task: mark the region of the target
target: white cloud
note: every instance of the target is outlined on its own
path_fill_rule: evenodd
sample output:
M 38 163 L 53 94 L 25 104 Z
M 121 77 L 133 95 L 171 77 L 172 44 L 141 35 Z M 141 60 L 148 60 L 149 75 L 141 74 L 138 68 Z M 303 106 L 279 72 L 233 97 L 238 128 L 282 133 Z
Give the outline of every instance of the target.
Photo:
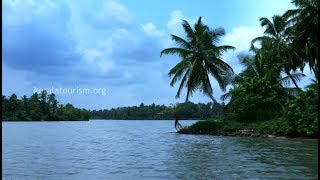
M 186 20 L 192 26 L 195 24 L 199 17 L 189 18 L 185 17 L 182 11 L 180 10 L 175 10 L 171 12 L 170 17 L 170 18 L 167 24 L 167 28 L 170 34 L 174 34 L 179 36 L 184 35 L 184 33 L 182 25 L 182 20 Z M 203 18 L 202 17 L 202 22 L 206 24 L 207 23 L 205 19 Z
M 142 24 L 141 27 L 142 31 L 148 35 L 152 36 L 157 37 L 163 36 L 163 33 L 157 30 L 156 26 L 152 23 L 145 23 L 147 24 Z
M 4 11 L 3 16 L 4 24 L 11 26 L 17 26 L 23 24 L 30 23 L 33 19 L 38 18 L 43 18 L 47 17 L 55 12 L 59 11 L 58 6 L 52 2 L 54 1 L 48 0 L 44 0 L 40 1 L 34 0 L 5 0 L 1 3 L 3 3 L 3 9 Z
M 263 35 L 263 30 L 260 26 L 254 27 L 256 26 L 239 26 L 241 27 L 237 27 L 233 28 L 231 32 L 222 37 L 221 42 L 221 44 L 234 46 L 236 49 L 233 51 L 229 51 L 223 55 L 223 60 L 225 60 L 232 67 L 235 72 L 236 73 L 240 73 L 242 69 L 242 67 L 239 63 L 237 56 L 241 53 L 245 52 L 249 52 L 249 47 L 250 49 L 252 39 Z
M 222 43 L 225 44 L 231 45 L 235 47 L 236 47 L 236 51 L 240 52 L 249 50 L 249 48 L 251 44 L 252 39 L 263 35 L 263 28 L 259 27 L 261 26 L 253 27 L 239 26 L 241 27 L 235 27 L 231 32 L 226 34 L 223 38 Z
M 86 49 L 88 50 L 84 50 L 84 58 L 89 62 L 93 62 L 97 59 L 101 58 L 102 54 L 103 54 L 102 52 L 95 49 Z
M 103 61 L 100 61 L 97 63 L 103 72 L 107 72 L 111 70 L 112 68 L 113 70 L 114 64 L 112 61 L 105 60 L 101 60 Z
M 104 23 L 102 22 L 111 21 L 117 21 L 118 23 L 129 24 L 132 22 L 133 17 L 131 13 L 126 9 L 126 7 L 119 3 L 115 1 L 105 1 L 102 5 L 102 10 L 95 14 L 94 18 L 99 22 Z
M 180 32 L 179 31 L 180 28 L 181 30 L 181 24 L 182 20 L 185 20 L 186 19 L 181 10 L 174 10 L 170 15 L 170 19 L 167 24 L 167 28 L 169 32 L 174 33 Z M 178 33 L 181 34 L 181 33 L 182 32 Z
M 132 15 L 123 5 L 115 1 L 105 1 L 99 4 L 89 5 L 99 7 L 94 10 L 84 7 L 85 1 L 68 1 L 70 9 L 70 18 L 68 24 L 69 33 L 73 39 L 77 44 L 77 52 L 81 54 L 84 62 L 89 67 L 94 67 L 91 69 L 95 72 L 99 71 L 102 73 L 110 72 L 116 66 L 114 62 L 115 60 L 112 56 L 115 50 L 119 48 L 117 42 L 126 40 L 127 42 L 131 42 L 135 40 L 135 38 L 124 24 L 132 24 Z
M 109 37 L 110 38 L 114 39 L 115 40 L 121 40 L 129 38 L 128 40 L 134 39 L 136 37 L 132 36 L 132 35 L 130 31 L 124 28 L 120 28 L 115 30 L 114 30 Z

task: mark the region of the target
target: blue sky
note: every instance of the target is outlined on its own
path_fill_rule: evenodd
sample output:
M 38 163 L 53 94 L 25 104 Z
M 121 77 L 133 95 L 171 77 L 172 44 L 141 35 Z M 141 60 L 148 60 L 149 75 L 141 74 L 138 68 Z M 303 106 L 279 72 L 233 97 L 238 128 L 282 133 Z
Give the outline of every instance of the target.
M 88 88 L 92 90 L 96 88 L 107 88 L 107 94 L 56 94 L 61 104 L 69 102 L 80 108 L 101 109 L 122 106 L 138 105 L 142 102 L 146 103 L 167 104 L 185 101 L 185 92 L 179 100 L 175 98 L 177 86 L 169 87 L 170 79 L 167 74 L 179 59 L 173 56 L 159 57 L 161 49 L 174 46 L 170 39 L 170 34 L 183 35 L 180 20 L 184 19 L 193 24 L 199 16 L 203 17 L 205 23 L 213 28 L 221 26 L 225 28 L 226 32 L 220 43 L 235 46 L 237 50 L 228 52 L 223 57 L 234 69 L 236 73 L 240 72 L 241 68 L 236 57 L 239 53 L 247 51 L 251 40 L 264 32 L 258 21 L 260 17 L 270 17 L 275 14 L 280 14 L 289 9 L 294 8 L 289 0 L 226 0 L 222 1 L 214 0 L 202 0 L 201 2 L 193 0 L 170 0 L 154 1 L 142 0 L 138 1 L 126 0 L 16 0 L 3 0 L 2 5 L 2 31 L 3 35 L 2 48 L 3 63 L 2 68 L 2 90 L 4 95 L 15 93 L 19 96 L 26 95 L 30 96 L 36 88 Z M 197 92 L 190 100 L 194 102 L 207 102 L 211 100 Z M 214 96 L 217 100 L 223 93 L 213 79 Z M 299 84 L 304 87 L 308 82 L 308 77 Z M 306 71 L 307 75 L 311 77 L 310 72 Z

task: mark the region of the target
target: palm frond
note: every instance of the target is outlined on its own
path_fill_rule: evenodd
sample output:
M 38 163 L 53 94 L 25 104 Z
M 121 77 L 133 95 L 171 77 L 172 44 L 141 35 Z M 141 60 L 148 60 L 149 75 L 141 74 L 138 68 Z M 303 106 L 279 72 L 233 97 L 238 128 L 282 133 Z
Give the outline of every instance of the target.
M 210 33 L 211 39 L 211 41 L 214 43 L 218 43 L 221 37 L 225 35 L 225 31 L 224 28 L 220 27 L 210 30 L 209 35 Z
M 179 98 L 182 90 L 183 88 L 186 84 L 186 82 L 189 76 L 190 70 L 189 68 L 184 75 L 182 79 L 176 95 L 176 98 Z
M 236 48 L 232 46 L 226 45 L 221 45 L 223 46 L 218 46 L 213 48 L 213 49 L 206 50 L 205 53 L 211 53 L 220 55 L 224 52 L 227 52 L 229 50 L 235 50 Z
M 162 50 L 160 54 L 160 56 L 161 58 L 163 54 L 170 54 L 175 55 L 175 54 L 179 56 L 184 58 L 185 57 L 189 54 L 193 52 L 191 51 L 186 49 L 180 48 L 168 48 L 163 50 Z
M 268 18 L 263 17 L 259 19 L 260 23 L 261 26 L 266 28 L 264 32 L 264 34 L 267 34 L 272 36 L 276 36 L 277 32 L 273 24 Z
M 305 74 L 301 73 L 294 73 L 292 74 L 291 74 L 287 76 L 281 78 L 278 82 L 284 86 L 287 87 L 291 85 L 292 81 L 293 78 L 296 81 L 300 81 L 303 77 L 307 76 Z
M 177 43 L 176 44 L 185 49 L 190 50 L 192 49 L 192 45 L 188 42 L 182 38 L 178 36 L 174 35 L 171 35 L 172 39 L 173 40 Z
M 230 91 L 224 94 L 219 98 L 223 101 L 224 101 L 231 98 L 232 95 L 232 91 Z
M 186 34 L 187 38 L 190 40 L 194 39 L 195 37 L 195 33 L 191 26 L 190 25 L 186 20 L 182 20 L 182 25 Z

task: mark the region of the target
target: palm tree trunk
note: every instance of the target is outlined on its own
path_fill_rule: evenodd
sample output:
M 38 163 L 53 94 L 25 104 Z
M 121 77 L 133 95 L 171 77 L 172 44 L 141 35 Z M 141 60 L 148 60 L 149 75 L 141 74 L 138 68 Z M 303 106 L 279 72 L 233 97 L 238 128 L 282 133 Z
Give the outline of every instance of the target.
M 189 101 L 189 97 L 190 93 L 189 89 L 187 89 L 187 94 L 185 102 L 188 102 Z
M 211 94 L 209 95 L 210 99 L 214 102 L 212 103 L 218 103 L 212 95 Z
M 176 130 L 180 131 L 179 130 L 183 127 L 182 126 L 179 122 L 178 116 L 177 112 L 174 112 L 175 126 Z

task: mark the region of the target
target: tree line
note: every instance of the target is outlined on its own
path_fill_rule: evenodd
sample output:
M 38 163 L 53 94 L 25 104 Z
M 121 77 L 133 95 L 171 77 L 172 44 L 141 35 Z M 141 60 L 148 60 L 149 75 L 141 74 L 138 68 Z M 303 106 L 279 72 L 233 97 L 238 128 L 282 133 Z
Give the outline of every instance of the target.
M 58 103 L 55 94 L 49 94 L 48 95 L 46 91 L 42 91 L 40 94 L 36 93 L 32 94 L 29 98 L 25 95 L 19 99 L 15 93 L 10 96 L 6 96 L 2 95 L 2 120 L 11 121 L 63 121 L 68 120 L 66 121 L 79 120 L 89 120 L 89 115 L 88 110 L 84 109 L 75 108 L 72 104 L 68 104 L 64 105 Z
M 78 120 L 101 119 L 126 120 L 168 120 L 175 119 L 171 111 L 172 106 L 160 105 L 153 103 L 150 105 L 145 105 L 142 102 L 139 106 L 123 107 L 99 110 L 91 110 L 75 108 L 72 104 L 68 103 L 65 105 L 58 103 L 55 94 L 47 94 L 45 90 L 40 93 L 41 94 L 35 93 L 29 97 L 25 95 L 19 99 L 15 93 L 10 96 L 2 96 L 2 119 L 8 121 L 71 121 Z M 206 104 L 204 103 L 200 103 L 196 104 L 192 102 L 187 102 L 175 104 L 177 116 L 180 119 L 203 119 L 211 117 L 219 117 L 223 116 L 223 105 L 219 103 L 214 103 L 210 102 Z
M 153 103 L 150 105 L 146 105 L 142 102 L 139 106 L 123 107 L 114 108 L 101 110 L 90 110 L 89 113 L 91 119 L 110 119 L 133 120 L 170 120 L 175 118 L 169 110 L 173 107 L 162 105 L 156 105 Z M 204 103 L 200 103 L 196 104 L 192 102 L 186 102 L 184 103 L 178 103 L 177 112 L 179 119 L 202 119 L 212 117 L 217 117 L 223 115 L 223 105 L 218 103 L 214 103 L 210 102 L 206 104 Z

